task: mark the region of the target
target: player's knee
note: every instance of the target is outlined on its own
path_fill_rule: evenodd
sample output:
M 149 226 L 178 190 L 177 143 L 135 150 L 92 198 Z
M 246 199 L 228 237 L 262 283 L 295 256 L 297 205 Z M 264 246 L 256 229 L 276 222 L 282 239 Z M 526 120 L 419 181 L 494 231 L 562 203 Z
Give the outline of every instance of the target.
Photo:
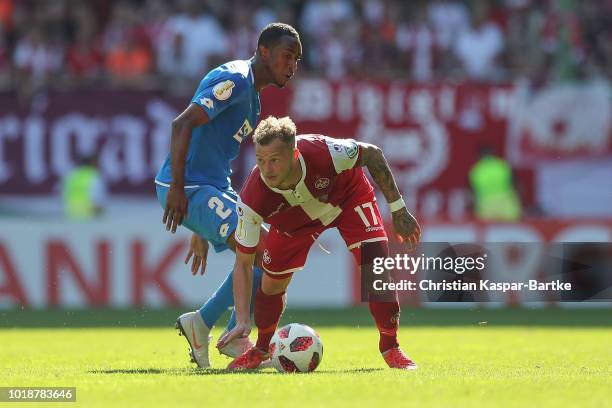
M 377 241 L 375 242 L 365 242 L 360 246 L 358 256 L 358 264 L 363 265 L 370 265 L 374 263 L 374 259 L 379 258 L 383 258 L 387 257 L 389 252 L 388 245 L 387 241 Z

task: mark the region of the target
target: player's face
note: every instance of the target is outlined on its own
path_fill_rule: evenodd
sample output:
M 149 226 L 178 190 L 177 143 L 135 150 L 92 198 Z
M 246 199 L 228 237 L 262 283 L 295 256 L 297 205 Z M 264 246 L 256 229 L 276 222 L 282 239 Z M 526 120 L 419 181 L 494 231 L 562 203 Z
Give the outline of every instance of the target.
M 256 161 L 257 165 L 264 180 L 268 186 L 276 188 L 282 188 L 287 182 L 291 174 L 294 148 L 281 140 L 276 139 L 265 146 L 255 144 Z
M 293 37 L 284 34 L 279 42 L 270 48 L 266 54 L 267 57 L 265 62 L 271 77 L 271 82 L 275 85 L 282 88 L 289 82 L 297 70 L 297 66 L 302 54 L 302 50 L 301 43 Z

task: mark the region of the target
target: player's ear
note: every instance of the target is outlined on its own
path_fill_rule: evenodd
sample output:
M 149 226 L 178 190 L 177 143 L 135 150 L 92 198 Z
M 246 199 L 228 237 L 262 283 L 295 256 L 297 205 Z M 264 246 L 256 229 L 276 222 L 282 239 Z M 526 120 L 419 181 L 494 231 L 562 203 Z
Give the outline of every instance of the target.
M 293 154 L 294 160 L 297 160 L 299 156 L 299 152 L 298 148 L 294 148 L 293 150 Z
M 269 57 L 270 50 L 265 46 L 263 45 L 259 45 L 258 48 L 258 52 L 262 61 L 266 61 Z

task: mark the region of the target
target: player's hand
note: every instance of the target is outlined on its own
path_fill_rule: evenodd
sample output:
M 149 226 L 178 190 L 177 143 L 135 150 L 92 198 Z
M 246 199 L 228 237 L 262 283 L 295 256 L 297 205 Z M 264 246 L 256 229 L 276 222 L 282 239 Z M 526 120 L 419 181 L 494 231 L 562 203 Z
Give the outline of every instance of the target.
M 191 269 L 192 275 L 197 275 L 199 269 L 202 276 L 205 272 L 206 266 L 206 261 L 209 248 L 209 244 L 207 240 L 206 240 L 194 233 L 192 236 L 188 253 L 184 261 L 185 264 L 188 264 L 193 255 L 193 259 Z
M 218 340 L 217 344 L 217 348 L 220 349 L 222 348 L 230 342 L 235 339 L 249 336 L 251 329 L 250 321 L 243 323 L 236 323 L 236 326 L 232 330 L 228 332 Z
M 182 222 L 187 215 L 188 203 L 183 187 L 175 187 L 172 184 L 167 195 L 166 204 L 162 222 L 166 225 L 166 230 L 175 233 L 178 226 L 182 224 Z
M 420 241 L 421 235 L 421 229 L 416 219 L 405 207 L 392 213 L 392 218 L 395 232 L 399 241 L 407 244 L 408 246 L 409 250 L 414 250 Z

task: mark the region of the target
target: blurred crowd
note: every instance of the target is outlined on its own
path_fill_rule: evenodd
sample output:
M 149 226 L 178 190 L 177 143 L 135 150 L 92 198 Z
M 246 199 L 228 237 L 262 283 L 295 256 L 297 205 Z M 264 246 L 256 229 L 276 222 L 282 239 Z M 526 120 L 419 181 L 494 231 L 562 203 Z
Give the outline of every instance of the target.
M 446 80 L 486 82 L 500 82 L 523 78 L 540 83 L 575 80 L 590 77 L 612 78 L 612 0 L 352 0 L 9 0 L 0 0 L 0 90 L 16 90 L 23 98 L 43 89 L 69 89 L 98 86 L 162 90 L 188 94 L 208 68 L 231 59 L 248 58 L 253 54 L 259 30 L 269 22 L 280 21 L 295 25 L 305 45 L 301 74 L 332 78 L 385 78 L 424 82 Z

